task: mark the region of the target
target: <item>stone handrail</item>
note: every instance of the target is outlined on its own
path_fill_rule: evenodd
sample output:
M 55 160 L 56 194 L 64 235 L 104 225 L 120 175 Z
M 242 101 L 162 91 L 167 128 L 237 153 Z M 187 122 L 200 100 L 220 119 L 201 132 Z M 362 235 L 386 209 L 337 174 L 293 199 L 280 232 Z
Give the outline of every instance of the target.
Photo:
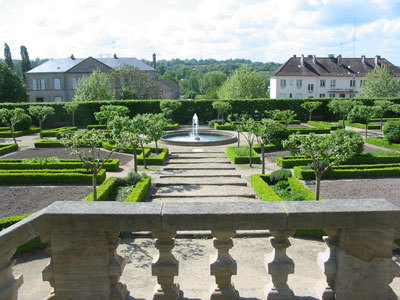
M 0 232 L 0 299 L 16 299 L 18 289 L 22 282 L 22 277 L 15 279 L 12 273 L 13 263 L 10 259 L 18 246 L 37 236 L 49 244 L 47 251 L 51 256 L 51 262 L 43 272 L 43 280 L 49 281 L 54 290 L 51 299 L 125 299 L 127 294 L 126 286 L 118 281 L 125 265 L 124 259 L 116 254 L 120 231 L 150 231 L 157 240 L 155 246 L 159 251 L 159 257 L 152 263 L 152 274 L 158 278 L 154 299 L 179 299 L 183 293 L 173 279 L 179 272 L 179 263 L 172 254 L 176 231 L 211 230 L 217 254 L 210 266 L 210 274 L 216 277 L 216 287 L 210 299 L 238 299 L 239 295 L 231 282 L 231 276 L 236 274 L 236 262 L 228 250 L 233 247 L 232 238 L 237 230 L 255 230 L 270 229 L 273 252 L 266 256 L 266 268 L 273 282 L 266 288 L 266 299 L 294 299 L 293 292 L 287 284 L 288 275 L 294 273 L 295 264 L 285 253 L 290 244 L 288 238 L 298 229 L 324 229 L 328 236 L 324 238 L 328 246 L 327 251 L 318 255 L 318 262 L 327 280 L 315 285 L 322 299 L 388 299 L 393 292 L 389 285 L 397 271 L 392 260 L 393 241 L 400 224 L 400 208 L 382 199 L 364 199 L 360 200 L 334 200 L 294 202 L 172 203 L 71 202 L 57 202 Z M 353 270 L 357 270 L 358 280 L 353 280 Z

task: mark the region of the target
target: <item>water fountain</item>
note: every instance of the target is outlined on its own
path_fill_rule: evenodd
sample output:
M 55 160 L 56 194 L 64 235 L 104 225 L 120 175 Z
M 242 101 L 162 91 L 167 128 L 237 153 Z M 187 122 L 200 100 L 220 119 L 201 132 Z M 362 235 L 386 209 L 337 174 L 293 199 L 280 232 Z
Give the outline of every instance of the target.
M 166 133 L 167 134 L 160 140 L 168 144 L 180 145 L 193 146 L 204 146 L 221 145 L 226 144 L 233 143 L 237 141 L 236 135 L 230 132 L 226 132 L 213 130 L 198 130 L 199 120 L 197 114 L 194 114 L 192 121 L 192 127 L 191 131 L 187 130 L 180 130 Z

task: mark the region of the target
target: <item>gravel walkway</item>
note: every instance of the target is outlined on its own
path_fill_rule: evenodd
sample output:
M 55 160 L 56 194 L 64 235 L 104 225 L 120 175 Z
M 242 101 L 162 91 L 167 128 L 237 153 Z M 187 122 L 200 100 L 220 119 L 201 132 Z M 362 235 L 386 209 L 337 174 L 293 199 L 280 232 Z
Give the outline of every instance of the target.
M 0 196 L 1 194 L 0 203 L 1 208 L 0 211 L 0 218 L 11 216 L 17 216 L 35 212 L 46 207 L 56 201 L 78 201 L 82 200 L 90 194 L 93 187 L 89 186 L 28 186 L 0 186 Z

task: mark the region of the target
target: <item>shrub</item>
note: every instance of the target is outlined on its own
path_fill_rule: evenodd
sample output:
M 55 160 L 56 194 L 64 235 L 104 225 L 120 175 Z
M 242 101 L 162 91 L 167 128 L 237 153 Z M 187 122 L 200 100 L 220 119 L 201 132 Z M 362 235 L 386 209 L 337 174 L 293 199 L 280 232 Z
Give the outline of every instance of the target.
M 29 130 L 32 124 L 32 120 L 30 116 L 29 115 L 24 113 L 24 114 L 21 115 L 20 119 L 15 125 L 14 130 L 16 131 L 20 131 Z
M 274 171 L 270 174 L 270 178 L 271 184 L 274 184 L 278 182 L 284 180 L 286 180 L 293 175 L 291 173 L 289 170 L 288 170 L 283 169 Z
M 116 177 L 109 177 L 99 186 L 97 188 L 97 201 L 109 201 L 111 195 L 114 191 L 120 178 Z M 83 201 L 94 201 L 93 196 L 93 192 Z
M 390 149 L 400 151 L 400 144 L 395 143 L 391 143 L 387 140 L 383 138 L 367 137 L 366 138 L 366 142 L 372 144 L 384 147 Z
M 18 145 L 16 144 L 0 144 L 0 155 L 8 153 L 14 151 L 18 150 Z
M 249 163 L 249 146 L 238 146 L 240 147 L 233 146 L 229 146 L 226 148 L 226 152 L 228 156 L 234 164 L 244 164 Z M 252 150 L 252 162 L 255 163 L 260 163 L 260 156 L 253 148 Z
M 142 202 L 145 200 L 149 190 L 151 186 L 151 177 L 143 177 L 141 181 L 136 184 L 135 187 L 125 200 L 125 202 Z
M 390 121 L 386 123 L 383 129 L 383 132 L 386 139 L 391 143 L 400 143 L 400 122 L 392 121 Z
M 337 130 L 332 133 L 332 136 L 338 139 L 338 144 L 340 145 L 342 140 L 343 141 L 346 139 L 350 139 L 355 143 L 356 143 L 353 148 L 356 154 L 357 155 L 362 153 L 363 151 L 364 145 L 364 141 L 358 133 L 354 131 L 345 130 L 343 129 L 339 129 L 341 130 Z

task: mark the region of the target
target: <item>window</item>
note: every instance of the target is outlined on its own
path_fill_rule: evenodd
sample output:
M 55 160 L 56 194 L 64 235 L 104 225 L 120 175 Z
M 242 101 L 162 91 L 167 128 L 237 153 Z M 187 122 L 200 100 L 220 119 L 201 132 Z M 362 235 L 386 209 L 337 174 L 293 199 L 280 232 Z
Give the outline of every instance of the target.
M 346 97 L 345 94 L 340 94 L 339 98 L 340 97 L 341 98 L 345 98 Z
M 309 92 L 313 92 L 314 88 L 314 85 L 312 84 L 308 84 L 308 90 Z
M 293 96 L 291 92 L 289 95 L 289 98 L 293 98 Z
M 34 79 L 32 81 L 32 90 L 37 90 L 37 81 L 38 80 Z
M 327 80 L 320 80 L 320 87 L 325 87 L 326 81 Z
M 76 89 L 77 82 L 77 78 L 72 78 L 72 88 L 75 89 Z
M 55 97 L 54 100 L 56 102 L 62 102 L 62 97 Z
M 296 93 L 295 99 L 296 98 L 302 98 L 302 93 Z
M 318 96 L 321 98 L 325 98 L 325 94 L 323 93 L 322 93 Z
M 362 85 L 363 80 L 360 80 L 360 88 Z
M 54 89 L 60 89 L 61 88 L 60 83 L 60 79 L 58 78 L 54 78 Z
M 290 79 L 289 84 L 291 86 L 293 86 L 293 79 Z
M 356 80 L 350 80 L 350 87 L 355 87 L 356 85 Z
M 280 93 L 280 98 L 286 98 L 286 93 Z
M 281 88 L 285 88 L 286 86 L 286 80 L 285 79 L 281 79 L 280 82 L 280 86 Z
M 32 84 L 33 90 L 45 90 L 45 80 L 43 79 L 33 79 Z
M 330 80 L 330 87 L 335 87 L 336 85 L 336 80 Z
M 44 102 L 44 98 L 40 97 L 41 98 L 36 98 L 36 102 Z
M 302 88 L 302 80 L 296 80 L 296 87 L 298 88 Z
M 329 94 L 330 99 L 331 98 L 335 98 L 335 94 Z

